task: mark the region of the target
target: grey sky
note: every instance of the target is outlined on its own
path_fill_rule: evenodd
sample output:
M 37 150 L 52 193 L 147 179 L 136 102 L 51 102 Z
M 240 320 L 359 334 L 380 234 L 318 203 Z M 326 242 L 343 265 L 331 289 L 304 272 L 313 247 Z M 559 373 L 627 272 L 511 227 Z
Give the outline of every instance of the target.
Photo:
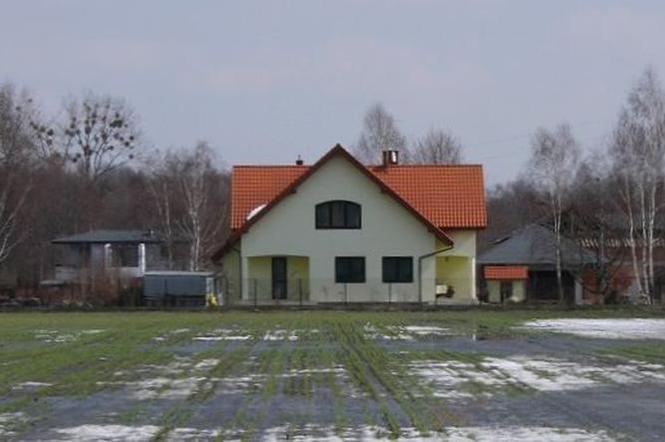
M 665 1 L 418 1 L 293 1 L 289 2 L 155 1 L 15 1 L 0 1 L 0 78 L 28 88 L 49 110 L 57 109 L 63 96 L 88 90 L 126 97 L 141 117 L 142 127 L 150 143 L 160 148 L 190 145 L 201 138 L 210 141 L 227 163 L 291 163 L 299 153 L 310 163 L 336 142 L 351 146 L 357 139 L 365 109 L 375 101 L 382 101 L 396 117 L 404 133 L 412 139 L 434 125 L 449 128 L 464 141 L 466 161 L 484 163 L 487 181 L 491 184 L 513 178 L 528 156 L 529 135 L 540 125 L 552 126 L 566 119 L 586 148 L 598 145 L 608 133 L 627 91 L 648 63 L 665 76 Z

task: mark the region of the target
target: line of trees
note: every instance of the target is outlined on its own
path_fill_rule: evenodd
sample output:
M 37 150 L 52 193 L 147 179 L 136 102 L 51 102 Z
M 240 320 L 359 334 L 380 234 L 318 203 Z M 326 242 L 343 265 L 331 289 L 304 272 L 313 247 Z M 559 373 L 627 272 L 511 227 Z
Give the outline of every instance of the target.
M 59 236 L 96 229 L 155 229 L 166 237 L 169 267 L 196 270 L 206 266 L 210 248 L 223 242 L 227 231 L 229 175 L 212 148 L 203 141 L 190 148 L 161 151 L 148 147 L 140 131 L 138 118 L 129 104 L 118 98 L 87 93 L 79 97 L 67 99 L 57 117 L 44 115 L 32 97 L 26 91 L 19 91 L 11 84 L 0 85 L 0 283 L 3 275 L 17 275 L 20 285 L 33 286 L 50 275 L 56 260 L 50 241 Z M 186 244 L 188 253 L 180 258 L 174 252 L 177 244 Z
M 57 118 L 43 114 L 33 98 L 9 84 L 0 85 L 0 276 L 9 269 L 17 273 L 23 285 L 32 285 L 49 276 L 56 261 L 49 241 L 61 235 L 103 228 L 158 230 L 165 239 L 169 267 L 196 270 L 205 267 L 213 248 L 222 243 L 228 233 L 229 174 L 208 144 L 203 141 L 189 148 L 156 151 L 145 144 L 135 113 L 125 100 L 91 93 L 66 100 Z M 570 126 L 564 123 L 552 128 L 537 128 L 531 140 L 531 159 L 517 179 L 488 190 L 489 227 L 480 237 L 481 250 L 493 240 L 532 221 L 549 221 L 555 233 L 556 266 L 560 297 L 563 301 L 562 274 L 567 265 L 561 251 L 562 235 L 572 235 L 589 243 L 596 256 L 596 281 L 591 290 L 604 298 L 612 291 L 611 281 L 619 263 L 630 263 L 638 297 L 652 301 L 664 266 L 658 266 L 665 225 L 662 220 L 665 195 L 665 93 L 654 70 L 648 67 L 629 93 L 605 147 L 585 155 Z M 400 150 L 403 163 L 457 164 L 463 161 L 463 146 L 447 129 L 431 128 L 422 138 L 410 141 L 400 131 L 394 118 L 379 102 L 368 109 L 354 153 L 366 164 L 380 164 L 383 149 Z M 188 252 L 184 258 L 175 252 L 184 243 Z
M 596 280 L 592 287 L 585 287 L 605 298 L 613 291 L 611 281 L 622 264 L 631 266 L 633 287 L 636 296 L 643 302 L 652 302 L 658 289 L 657 284 L 665 269 L 657 266 L 657 246 L 662 246 L 665 225 L 662 220 L 665 197 L 665 93 L 654 70 L 648 67 L 629 93 L 607 143 L 604 147 L 585 156 L 570 127 L 564 123 L 552 129 L 539 128 L 532 137 L 530 159 L 524 171 L 515 181 L 495 187 L 488 192 L 489 228 L 484 232 L 482 246 L 487 246 L 492 238 L 497 238 L 529 222 L 547 220 L 555 233 L 555 258 L 560 300 L 564 301 L 561 274 L 566 264 L 561 254 L 561 238 L 564 233 L 577 239 L 595 253 Z

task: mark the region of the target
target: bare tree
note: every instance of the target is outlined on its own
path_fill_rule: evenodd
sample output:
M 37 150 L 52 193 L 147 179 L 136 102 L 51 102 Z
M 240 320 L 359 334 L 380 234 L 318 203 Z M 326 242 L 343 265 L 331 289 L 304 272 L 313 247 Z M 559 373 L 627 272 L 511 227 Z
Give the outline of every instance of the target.
M 180 167 L 179 158 L 172 153 L 167 152 L 157 165 L 152 165 L 153 168 L 148 181 L 148 187 L 156 212 L 160 232 L 166 243 L 168 266 L 171 270 L 174 266 L 174 244 L 177 238 L 176 223 L 179 213 L 178 209 L 180 200 L 177 195 L 179 188 L 178 178 L 180 171 Z
M 564 123 L 551 131 L 543 128 L 538 129 L 532 140 L 532 155 L 530 161 L 530 175 L 535 185 L 539 187 L 547 199 L 552 219 L 555 241 L 555 256 L 557 281 L 560 303 L 565 302 L 562 280 L 561 232 L 562 228 L 562 214 L 569 195 L 580 153 L 579 147 L 568 125 Z
M 355 156 L 361 161 L 367 164 L 376 164 L 381 162 L 381 152 L 385 150 L 396 150 L 401 151 L 403 155 L 408 155 L 406 138 L 401 133 L 397 127 L 394 117 L 389 113 L 381 103 L 376 103 L 367 110 L 363 122 L 363 129 L 354 150 Z
M 421 139 L 419 139 L 410 155 L 410 161 L 417 164 L 458 164 L 462 162 L 462 146 L 458 139 L 450 133 L 440 129 L 432 129 Z
M 173 246 L 175 241 L 185 241 L 189 247 L 189 269 L 194 271 L 202 268 L 215 247 L 219 244 L 227 232 L 228 182 L 228 175 L 215 166 L 215 154 L 208 144 L 200 142 L 193 149 L 166 153 L 158 165 L 154 167 L 150 178 L 149 189 L 157 215 L 161 233 L 167 241 L 170 265 L 173 265 Z
M 0 264 L 6 261 L 12 251 L 23 238 L 18 231 L 19 215 L 23 209 L 32 184 L 30 174 L 26 172 L 29 168 L 34 150 L 34 141 L 31 135 L 30 122 L 34 112 L 32 101 L 25 93 L 18 97 L 11 85 L 5 85 L 0 88 Z
M 99 96 L 89 93 L 81 100 L 70 100 L 65 107 L 67 117 L 61 135 L 60 153 L 69 161 L 77 166 L 84 176 L 95 182 L 113 169 L 134 159 L 139 135 L 136 125 L 136 119 L 130 107 L 122 100 L 106 96 Z
M 582 275 L 576 275 L 586 290 L 600 297 L 602 301 L 609 301 L 615 289 L 615 278 L 619 275 L 627 255 L 624 242 L 625 232 L 620 223 L 621 216 L 619 205 L 616 200 L 617 186 L 605 151 L 594 151 L 579 164 L 571 194 L 567 223 L 570 233 L 577 241 L 580 246 L 579 252 L 587 251 L 594 256 L 593 282 Z
M 663 185 L 663 168 L 665 157 L 665 96 L 654 69 L 648 68 L 630 93 L 625 107 L 621 110 L 615 130 L 610 152 L 614 161 L 614 170 L 620 180 L 623 206 L 627 219 L 633 271 L 640 296 L 648 302 L 653 302 L 655 279 L 653 252 L 655 241 L 655 220 L 663 205 L 658 195 Z

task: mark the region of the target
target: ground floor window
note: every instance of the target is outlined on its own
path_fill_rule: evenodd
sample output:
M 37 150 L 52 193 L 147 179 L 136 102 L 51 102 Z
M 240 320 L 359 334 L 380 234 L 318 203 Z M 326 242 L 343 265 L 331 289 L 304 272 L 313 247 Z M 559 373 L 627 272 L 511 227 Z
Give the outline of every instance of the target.
M 409 283 L 413 282 L 413 257 L 383 257 L 382 262 L 382 279 L 384 283 Z
M 139 247 L 136 245 L 126 245 L 117 245 L 113 246 L 112 250 L 113 256 L 113 262 L 114 266 L 121 267 L 139 267 Z
M 335 257 L 335 281 L 338 283 L 364 283 L 366 279 L 365 274 L 365 257 Z

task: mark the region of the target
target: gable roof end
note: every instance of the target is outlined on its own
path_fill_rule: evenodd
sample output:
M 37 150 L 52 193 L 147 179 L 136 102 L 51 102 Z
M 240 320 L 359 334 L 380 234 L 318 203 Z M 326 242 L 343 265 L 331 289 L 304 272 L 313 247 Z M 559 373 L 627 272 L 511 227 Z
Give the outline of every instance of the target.
M 296 192 L 297 188 L 320 168 L 334 157 L 338 156 L 342 156 L 380 188 L 385 193 L 391 197 L 405 208 L 417 219 L 428 228 L 429 231 L 445 244 L 452 245 L 453 241 L 449 236 L 416 209 L 387 184 L 361 163 L 338 143 L 313 165 L 305 170 L 270 201 L 265 203 L 265 207 L 257 212 L 255 215 L 248 219 L 238 228 L 234 232 L 224 245 L 212 256 L 213 261 L 221 258 L 227 250 L 231 248 L 243 234 L 249 230 L 253 224 L 254 224 L 269 212 L 286 197 Z

